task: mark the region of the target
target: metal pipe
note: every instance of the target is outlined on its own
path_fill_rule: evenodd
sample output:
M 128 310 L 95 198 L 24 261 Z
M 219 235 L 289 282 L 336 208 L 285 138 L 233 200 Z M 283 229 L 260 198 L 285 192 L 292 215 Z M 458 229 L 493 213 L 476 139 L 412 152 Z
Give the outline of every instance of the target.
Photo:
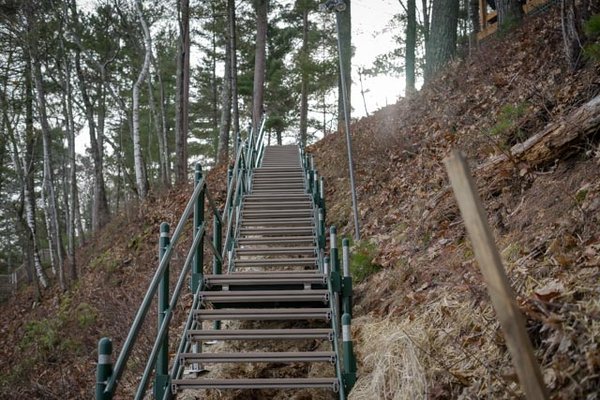
M 360 240 L 360 231 L 357 196 L 356 191 L 354 175 L 354 170 L 352 154 L 352 146 L 350 132 L 350 113 L 348 96 L 347 92 L 345 71 L 342 52 L 342 45 L 340 33 L 340 12 L 341 4 L 345 5 L 342 11 L 346 11 L 345 3 L 341 0 L 336 3 L 340 6 L 336 8 L 336 26 L 338 46 L 338 54 L 340 69 L 340 76 L 343 101 L 344 114 L 345 130 L 347 146 L 349 172 L 354 219 L 355 231 L 355 239 L 356 241 Z

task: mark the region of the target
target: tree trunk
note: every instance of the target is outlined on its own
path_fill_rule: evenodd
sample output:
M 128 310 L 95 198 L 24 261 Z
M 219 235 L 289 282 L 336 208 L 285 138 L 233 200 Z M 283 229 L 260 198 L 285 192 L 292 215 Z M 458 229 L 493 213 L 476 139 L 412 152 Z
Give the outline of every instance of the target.
M 431 5 L 430 7 L 431 2 L 429 2 L 429 5 L 427 0 L 422 0 L 423 20 L 423 30 L 424 42 L 426 49 L 427 47 L 429 42 L 430 36 L 430 29 Z
M 352 69 L 351 63 L 352 59 L 351 28 L 351 0 L 345 0 L 346 6 L 346 10 L 341 12 L 337 12 L 336 18 L 338 19 L 338 23 L 339 29 L 338 34 L 340 38 L 340 45 L 339 53 L 346 83 L 346 97 L 348 110 L 348 114 L 351 114 L 352 107 L 351 103 Z M 344 101 L 341 84 L 341 74 L 338 80 L 338 131 L 342 131 L 345 125 Z
M 53 266 L 58 270 L 59 282 L 61 290 L 67 290 L 63 267 L 64 263 L 62 239 L 58 216 L 57 198 L 54 183 L 54 179 L 52 167 L 52 162 L 50 128 L 47 117 L 46 102 L 46 97 L 44 88 L 39 55 L 37 55 L 35 51 L 31 50 L 31 55 L 33 68 L 34 80 L 37 96 L 38 109 L 43 141 L 43 163 L 44 167 L 43 182 L 43 201 L 46 206 L 46 213 L 50 243 L 51 243 L 50 253 Z M 52 261 L 53 254 L 56 254 L 57 259 Z
M 415 81 L 415 59 L 417 26 L 416 19 L 416 0 L 407 0 L 407 17 L 406 40 L 405 67 L 405 75 L 406 95 L 409 96 L 416 92 Z
M 308 115 L 308 81 L 309 77 L 306 69 L 306 65 L 309 57 L 309 36 L 308 38 L 309 31 L 309 9 L 305 5 L 303 10 L 302 35 L 302 44 L 300 60 L 301 86 L 300 111 L 299 134 L 300 132 L 300 144 L 301 148 L 305 148 L 307 143 Z
M 187 183 L 187 142 L 189 122 L 188 115 L 189 93 L 189 54 L 190 48 L 189 25 L 189 0 L 178 0 L 178 7 L 180 35 L 178 45 L 177 71 L 176 108 L 176 157 L 175 166 L 176 184 L 182 184 Z
M 103 169 L 103 130 L 97 129 L 94 112 L 94 106 L 89 96 L 84 73 L 81 63 L 81 49 L 78 45 L 75 50 L 75 65 L 81 97 L 84 105 L 90 139 L 90 150 L 93 162 L 94 176 L 94 185 L 92 209 L 92 230 L 96 231 L 105 225 L 110 220 L 110 214 L 106 192 Z M 79 24 L 78 15 L 76 7 L 76 1 L 71 1 L 71 12 L 76 31 L 78 32 L 79 28 Z M 101 85 L 104 85 L 104 67 L 97 62 L 97 67 L 102 77 Z M 103 123 L 103 118 L 99 118 L 99 125 Z M 104 106 L 99 107 L 103 110 Z
M 438 71 L 452 58 L 456 51 L 457 35 L 457 28 L 459 5 L 459 0 L 433 0 L 432 19 L 431 24 L 432 28 L 426 52 L 425 82 L 430 81 L 434 74 Z
M 579 10 L 578 10 L 574 0 L 561 0 L 561 18 L 562 32 L 565 54 L 568 64 L 572 71 L 576 70 L 581 66 L 582 62 L 581 52 L 583 47 L 582 44 L 582 21 L 579 15 Z
M 217 33 L 214 29 L 212 33 L 211 76 L 211 88 L 212 122 L 212 129 L 215 160 L 218 158 L 219 136 L 219 100 L 217 84 Z M 211 2 L 212 20 L 215 26 L 217 17 L 214 2 Z
M 267 29 L 268 23 L 267 19 L 268 13 L 268 0 L 256 0 L 255 2 L 257 29 L 254 73 L 253 96 L 253 103 L 252 124 L 255 134 L 258 129 L 261 120 L 264 108 L 264 88 L 266 68 L 266 49 Z
M 64 170 L 69 171 L 68 176 L 63 177 L 65 183 L 64 188 L 64 200 L 67 219 L 67 257 L 69 274 L 71 280 L 77 279 L 77 272 L 75 256 L 75 213 L 74 204 L 76 204 L 75 198 L 77 194 L 76 165 L 75 140 L 75 125 L 73 111 L 73 100 L 71 82 L 71 71 L 72 65 L 65 48 L 63 38 L 64 29 L 61 24 L 59 42 L 63 64 L 63 68 L 59 70 L 60 79 L 63 83 L 63 91 L 62 100 L 63 110 L 65 114 L 65 132 L 67 137 L 68 147 L 68 158 L 69 162 L 64 161 Z M 66 19 L 68 14 L 67 4 L 65 3 L 62 8 L 63 18 Z
M 155 65 L 156 74 L 158 78 L 159 84 L 160 99 L 159 103 L 160 121 L 160 129 L 156 131 L 158 134 L 159 152 L 160 150 L 159 158 L 161 165 L 160 169 L 161 171 L 161 179 L 163 184 L 168 187 L 171 185 L 170 166 L 170 161 L 168 145 L 167 132 L 168 132 L 167 125 L 164 84 L 161 76 L 161 72 L 158 65 L 153 57 Z
M 229 156 L 229 145 L 231 121 L 231 105 L 232 101 L 231 84 L 231 43 L 228 32 L 225 46 L 226 50 L 224 73 L 221 97 L 221 116 L 219 136 L 216 164 L 227 163 Z
M 498 17 L 498 26 L 499 30 L 506 30 L 511 28 L 515 26 L 522 19 L 523 15 L 523 10 L 521 4 L 521 0 L 496 0 L 497 13 Z
M 239 118 L 238 87 L 238 81 L 237 74 L 238 76 L 237 63 L 237 38 L 236 23 L 235 0 L 227 0 L 229 31 L 229 38 L 231 51 L 230 53 L 231 59 L 230 63 L 231 71 L 231 81 L 232 103 L 232 130 L 234 137 L 233 139 L 234 143 L 234 154 L 237 154 L 237 137 L 240 131 Z
M 138 0 L 135 3 L 137 14 L 141 25 L 144 38 L 145 55 L 143 65 L 138 77 L 133 86 L 132 93 L 132 119 L 133 129 L 132 136 L 133 142 L 134 160 L 136 180 L 136 184 L 138 192 L 138 196 L 142 199 L 146 198 L 148 193 L 148 183 L 141 147 L 139 127 L 139 104 L 140 88 L 147 76 L 150 64 L 151 54 L 151 39 L 149 30 L 141 10 L 141 2 Z
M 37 236 L 37 230 L 35 214 L 36 208 L 34 177 L 34 148 L 36 140 L 34 132 L 33 113 L 33 85 L 31 77 L 32 71 L 30 58 L 26 56 L 25 82 L 26 100 L 26 136 L 24 164 L 24 178 L 25 182 L 24 186 L 25 208 L 26 219 L 29 230 L 28 234 L 29 240 L 32 246 L 33 264 L 37 278 L 41 287 L 48 288 L 48 280 L 42 266 L 39 254 L 39 248 Z
M 473 34 L 480 32 L 481 28 L 480 24 L 479 7 L 479 0 L 468 0 L 468 8 L 469 20 L 471 21 L 472 29 Z

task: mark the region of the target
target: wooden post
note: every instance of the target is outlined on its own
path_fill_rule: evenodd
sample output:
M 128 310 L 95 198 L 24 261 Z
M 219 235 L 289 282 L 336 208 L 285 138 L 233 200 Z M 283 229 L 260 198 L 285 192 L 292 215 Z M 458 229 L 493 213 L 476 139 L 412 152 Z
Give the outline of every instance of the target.
M 517 305 L 492 235 L 485 211 L 478 195 L 469 169 L 464 157 L 460 152 L 455 150 L 449 157 L 444 160 L 453 190 L 467 229 L 473 245 L 475 255 L 483 275 L 491 299 L 505 337 L 506 343 L 523 390 L 528 400 L 549 399 L 540 369 L 534 355 L 531 343 L 526 333 L 524 320 Z

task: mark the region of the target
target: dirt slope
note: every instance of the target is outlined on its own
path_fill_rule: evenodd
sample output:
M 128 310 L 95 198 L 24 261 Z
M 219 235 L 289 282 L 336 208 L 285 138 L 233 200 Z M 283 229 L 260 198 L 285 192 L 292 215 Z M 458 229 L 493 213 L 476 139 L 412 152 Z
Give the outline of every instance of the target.
M 490 171 L 480 167 L 495 156 L 507 156 L 511 146 L 524 141 L 552 123 L 559 124 L 583 104 L 600 93 L 598 66 L 591 62 L 575 74 L 567 69 L 562 57 L 560 26 L 556 12 L 530 21 L 509 37 L 488 39 L 469 59 L 452 64 L 436 81 L 409 100 L 405 99 L 353 124 L 353 139 L 363 240 L 355 246 L 355 273 L 369 277 L 357 286 L 357 317 L 353 323 L 360 361 L 361 377 L 350 399 L 479 398 L 517 398 L 522 396 L 511 363 L 447 180 L 442 161 L 452 148 L 461 148 L 478 172 L 476 179 L 518 301 L 527 318 L 527 328 L 553 399 L 597 399 L 600 385 L 600 301 L 600 238 L 599 219 L 600 201 L 598 127 L 586 132 L 554 157 L 533 163 L 510 157 Z M 332 134 L 312 147 L 320 174 L 325 177 L 329 222 L 351 235 L 351 205 L 348 187 L 344 137 Z
M 78 251 L 77 257 L 81 279 L 64 295 L 55 289 L 45 292 L 41 303 L 35 303 L 33 291 L 23 290 L 11 301 L 0 306 L 0 399 L 94 399 L 95 375 L 98 339 L 105 336 L 113 339 L 115 349 L 120 349 L 154 272 L 158 261 L 157 249 L 160 223 L 170 223 L 172 234 L 193 189 L 189 186 L 161 192 L 142 204 L 131 204 L 107 226 Z M 133 383 L 137 384 L 138 376 L 150 351 L 152 336 L 156 331 L 156 305 L 153 303 L 139 339 L 139 345 L 132 355 L 128 367 L 130 371 L 124 374 L 119 391 L 121 398 L 133 398 Z M 212 194 L 219 202 L 224 196 L 226 170 L 222 168 L 210 172 L 208 179 Z M 187 315 L 183 307 L 191 305 L 191 298 L 183 298 L 175 313 L 172 340 L 178 344 L 179 325 Z M 179 271 L 186 254 L 177 252 L 178 258 L 171 265 L 172 271 Z M 171 285 L 174 285 L 175 278 L 171 278 Z
M 560 31 L 556 14 L 549 19 L 534 19 L 509 37 L 490 39 L 466 61 L 456 62 L 434 83 L 410 100 L 404 100 L 354 124 L 353 135 L 364 241 L 355 245 L 354 272 L 366 279 L 356 287 L 356 317 L 354 327 L 361 376 L 351 399 L 478 398 L 518 398 L 520 391 L 506 348 L 445 176 L 442 160 L 455 146 L 464 150 L 476 168 L 551 124 L 561 121 L 600 92 L 598 66 L 591 64 L 574 74 L 567 70 L 562 59 Z M 598 213 L 600 209 L 599 153 L 596 131 L 591 131 L 554 159 L 533 165 L 515 159 L 497 166 L 498 174 L 480 173 L 478 181 L 512 283 L 517 294 L 546 381 L 554 399 L 596 399 L 600 380 L 600 301 L 600 233 Z M 0 306 L 0 398 L 92 399 L 97 341 L 100 336 L 112 336 L 119 348 L 155 268 L 158 226 L 163 220 L 175 224 L 191 191 L 186 188 L 168 192 L 141 206 L 133 206 L 87 244 L 78 254 L 82 278 L 67 295 L 47 291 L 41 304 L 33 304 L 33 294 L 26 290 L 11 302 Z M 352 230 L 343 138 L 332 134 L 313 147 L 320 173 L 326 178 L 328 221 L 349 234 Z M 143 335 L 141 349 L 132 356 L 133 366 L 139 368 L 149 342 Z M 217 171 L 211 184 L 222 196 L 224 171 Z M 126 399 L 134 376 L 128 375 L 122 380 Z M 155 315 L 150 313 L 147 333 L 154 332 Z

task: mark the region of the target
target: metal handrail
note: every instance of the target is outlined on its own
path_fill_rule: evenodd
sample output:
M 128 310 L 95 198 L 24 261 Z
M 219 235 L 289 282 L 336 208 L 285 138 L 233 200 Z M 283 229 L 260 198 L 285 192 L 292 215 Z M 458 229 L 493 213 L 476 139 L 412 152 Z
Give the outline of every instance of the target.
M 170 300 L 168 310 L 159 328 L 159 332 L 154 343 L 152 350 L 149 357 L 140 383 L 134 399 L 138 400 L 144 399 L 143 398 L 150 374 L 154 367 L 160 346 L 165 338 L 168 331 L 169 324 L 173 314 L 173 310 L 176 306 L 187 274 L 191 269 L 192 262 L 195 252 L 203 237 L 205 232 L 204 222 L 201 228 L 196 234 L 192 246 L 191 246 L 177 283 Z
M 162 279 L 164 272 L 171 259 L 173 250 L 183 230 L 186 221 L 190 216 L 196 201 L 203 189 L 203 185 L 198 183 L 187 205 L 172 237 L 172 244 L 168 246 L 164 255 L 160 261 L 159 265 L 152 279 L 148 289 L 140 307 L 137 312 L 121 352 L 115 363 L 113 371 L 106 385 L 104 392 L 113 395 L 119 380 L 124 372 L 124 368 L 139 334 L 141 326 L 150 307 L 152 300 L 156 293 L 161 279 Z
M 217 226 L 222 223 L 223 217 L 208 190 L 205 179 L 201 177 L 201 170 L 197 165 L 197 181 L 193 192 L 179 221 L 169 243 L 167 224 L 161 225 L 161 251 L 159 263 L 132 324 L 120 353 L 113 367 L 110 359 L 112 351 L 112 342 L 106 338 L 100 339 L 99 348 L 96 393 L 96 399 L 111 399 L 115 393 L 140 332 L 152 302 L 160 287 L 161 291 L 166 290 L 168 297 L 168 269 L 174 250 L 193 211 L 206 207 L 211 210 Z M 169 325 L 171 321 L 175 307 L 178 303 L 185 280 L 188 276 L 194 259 L 202 249 L 203 240 L 206 236 L 205 222 L 200 220 L 198 226 L 194 227 L 193 242 L 189 249 L 188 254 L 178 277 L 176 285 L 170 298 L 168 304 L 161 304 L 159 296 L 159 311 L 162 316 L 150 355 L 147 360 L 144 371 L 136 392 L 136 399 L 143 399 L 152 372 L 157 366 L 158 358 L 161 347 L 167 343 Z M 222 263 L 222 255 L 218 245 L 213 241 L 221 239 L 214 236 L 208 247 L 217 262 Z M 160 393 L 169 392 L 169 387 L 162 387 Z M 163 238 L 167 238 L 167 244 L 163 246 Z M 178 363 L 177 359 L 174 364 L 174 369 Z M 196 290 L 201 290 L 201 283 Z

